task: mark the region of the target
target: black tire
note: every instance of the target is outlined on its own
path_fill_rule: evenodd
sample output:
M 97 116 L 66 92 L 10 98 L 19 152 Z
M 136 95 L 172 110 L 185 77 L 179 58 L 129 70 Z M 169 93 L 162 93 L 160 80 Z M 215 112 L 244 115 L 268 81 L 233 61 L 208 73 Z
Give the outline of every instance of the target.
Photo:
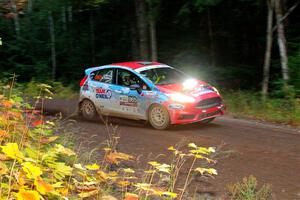
M 150 107 L 148 114 L 148 120 L 152 127 L 159 130 L 163 130 L 169 128 L 170 124 L 170 119 L 168 111 L 165 107 L 161 106 L 162 105 L 155 104 Z
M 80 105 L 80 111 L 83 117 L 88 120 L 92 120 L 96 118 L 97 116 L 97 111 L 94 104 L 93 103 L 93 102 L 87 99 L 86 99 L 82 101 Z
M 213 121 L 215 118 L 208 118 L 210 119 L 205 119 L 199 122 L 202 124 L 207 124 Z

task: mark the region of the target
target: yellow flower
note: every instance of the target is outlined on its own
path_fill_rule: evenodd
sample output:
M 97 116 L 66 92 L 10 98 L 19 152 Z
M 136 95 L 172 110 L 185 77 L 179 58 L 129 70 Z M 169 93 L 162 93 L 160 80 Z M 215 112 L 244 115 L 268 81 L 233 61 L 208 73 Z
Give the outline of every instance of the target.
M 40 200 L 40 196 L 38 192 L 37 191 L 29 190 L 20 190 L 17 194 L 17 200 Z

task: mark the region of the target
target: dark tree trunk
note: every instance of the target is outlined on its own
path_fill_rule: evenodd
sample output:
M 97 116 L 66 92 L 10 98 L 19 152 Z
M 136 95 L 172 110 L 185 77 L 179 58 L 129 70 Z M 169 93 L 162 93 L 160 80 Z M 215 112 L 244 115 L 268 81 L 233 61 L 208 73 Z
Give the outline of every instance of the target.
M 68 13 L 68 21 L 71 22 L 73 21 L 73 10 L 72 5 L 70 5 L 67 7 Z
M 55 81 L 56 77 L 56 71 L 57 67 L 56 62 L 56 52 L 55 41 L 56 43 L 55 38 L 55 31 L 53 18 L 52 13 L 50 10 L 48 14 L 49 26 L 50 35 L 51 43 L 50 41 L 51 47 L 51 55 L 52 71 L 52 80 Z
M 11 10 L 14 15 L 13 19 L 14 23 L 15 32 L 16 34 L 16 38 L 19 38 L 20 36 L 20 28 L 19 17 L 16 5 L 15 0 L 10 0 Z
M 279 0 L 275 0 L 275 8 L 277 27 L 277 39 L 279 48 L 281 65 L 283 81 L 284 81 L 284 85 L 287 86 L 289 79 L 288 59 L 285 33 L 285 28 L 282 20 L 283 16 L 282 9 L 282 2 Z
M 133 60 L 138 60 L 139 58 L 139 47 L 137 37 L 138 39 L 137 34 L 136 22 L 135 24 L 133 19 L 130 24 L 131 38 L 131 49 L 132 55 L 131 55 Z
M 156 21 L 154 19 L 150 19 L 152 20 L 149 20 L 150 33 L 151 43 L 151 57 L 152 61 L 157 61 L 158 59 L 157 43 L 156 28 Z
M 66 17 L 66 7 L 64 6 L 62 6 L 61 11 L 61 15 L 62 19 L 61 17 L 62 23 L 62 27 L 63 31 L 67 31 L 67 24 L 66 20 L 67 22 Z
M 91 50 L 91 54 L 93 65 L 97 64 L 96 63 L 95 58 L 95 39 L 94 24 L 94 12 L 92 11 L 90 11 L 90 42 Z
M 28 0 L 28 2 L 27 9 L 29 13 L 31 13 L 33 8 L 33 0 Z
M 136 9 L 137 23 L 138 30 L 139 36 L 139 43 L 140 59 L 144 60 L 148 60 L 149 58 L 149 49 L 148 30 L 148 23 L 147 17 L 146 4 L 145 0 L 135 0 Z
M 274 5 L 273 1 L 275 0 L 267 0 L 268 10 L 267 22 L 266 39 L 266 45 L 264 62 L 263 71 L 262 91 L 262 99 L 264 100 L 266 99 L 268 95 L 269 79 L 270 68 L 271 58 L 273 35 L 272 26 L 273 28 L 273 9 Z
M 209 43 L 210 48 L 209 51 L 209 62 L 211 66 L 214 66 L 215 64 L 215 53 L 214 38 L 212 26 L 212 21 L 210 12 L 210 8 L 207 8 L 207 21 L 208 27 Z

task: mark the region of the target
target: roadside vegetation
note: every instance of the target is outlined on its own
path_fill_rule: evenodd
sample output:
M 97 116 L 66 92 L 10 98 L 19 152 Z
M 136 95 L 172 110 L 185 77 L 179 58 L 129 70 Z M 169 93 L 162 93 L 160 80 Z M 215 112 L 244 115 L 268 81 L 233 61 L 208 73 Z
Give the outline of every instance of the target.
M 49 96 L 48 97 L 59 99 L 69 99 L 76 98 L 78 97 L 78 93 L 75 89 L 75 87 L 70 84 L 71 85 L 66 86 L 61 83 L 62 82 L 47 81 L 42 83 L 34 80 L 32 80 L 28 82 L 21 83 L 17 81 L 18 77 L 18 75 L 14 74 L 7 74 L 2 77 L 1 76 L 0 85 L 0 92 L 4 94 L 7 94 L 10 89 L 11 84 L 9 83 L 14 82 L 13 88 L 12 90 L 14 94 L 18 94 L 20 97 L 25 98 L 29 98 L 36 97 L 40 96 L 41 89 L 41 85 L 45 83 L 50 86 L 51 86 L 51 90 L 47 89 Z
M 272 193 L 270 185 L 266 184 L 262 185 L 259 189 L 257 179 L 252 175 L 248 176 L 250 177 L 244 177 L 242 181 L 228 186 L 229 195 L 230 199 L 235 200 L 265 200 L 272 199 Z
M 262 100 L 260 94 L 255 92 L 235 91 L 225 92 L 223 94 L 228 113 L 236 117 L 242 117 L 265 121 L 290 125 L 296 126 L 300 126 L 300 99 L 292 97 L 290 98 L 269 98 L 265 100 Z
M 194 176 L 209 177 L 217 176 L 217 171 L 211 167 L 215 162 L 214 157 L 217 150 L 213 147 L 200 147 L 193 143 L 180 147 L 169 147 L 168 152 L 172 158 L 170 163 L 160 163 L 154 160 L 148 161 L 148 166 L 141 175 L 137 175 L 134 169 L 128 168 L 126 163 L 135 161 L 134 156 L 117 151 L 118 137 L 115 133 L 116 128 L 112 131 L 101 154 L 103 159 L 90 163 L 89 159 L 84 158 L 85 162 L 80 162 L 79 156 L 73 149 L 72 141 L 64 133 L 64 129 L 60 129 L 59 120 L 50 118 L 27 103 L 17 94 L 13 93 L 13 83 L 2 90 L 0 96 L 0 177 L 1 181 L 0 194 L 1 199 L 33 200 L 46 199 L 81 199 L 85 198 L 100 199 L 146 199 L 152 196 L 157 196 L 163 199 L 185 199 L 189 194 L 189 188 Z M 50 85 L 39 84 L 40 90 L 36 100 L 42 102 L 52 94 Z M 183 172 L 183 184 L 179 185 L 179 176 Z

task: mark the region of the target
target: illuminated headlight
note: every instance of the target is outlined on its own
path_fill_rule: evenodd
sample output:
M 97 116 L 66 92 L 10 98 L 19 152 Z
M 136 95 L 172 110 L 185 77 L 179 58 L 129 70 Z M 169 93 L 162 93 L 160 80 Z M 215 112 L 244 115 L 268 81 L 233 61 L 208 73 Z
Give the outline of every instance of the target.
M 176 93 L 178 94 L 170 94 L 168 95 L 171 99 L 172 100 L 175 102 L 184 103 L 191 103 L 195 102 L 195 99 L 192 97 L 186 95 L 180 94 Z
M 189 89 L 194 89 L 198 84 L 197 80 L 193 79 L 187 79 L 187 80 L 183 82 L 183 88 L 184 90 Z
M 214 87 L 211 88 L 219 95 L 220 94 L 218 90 Z

